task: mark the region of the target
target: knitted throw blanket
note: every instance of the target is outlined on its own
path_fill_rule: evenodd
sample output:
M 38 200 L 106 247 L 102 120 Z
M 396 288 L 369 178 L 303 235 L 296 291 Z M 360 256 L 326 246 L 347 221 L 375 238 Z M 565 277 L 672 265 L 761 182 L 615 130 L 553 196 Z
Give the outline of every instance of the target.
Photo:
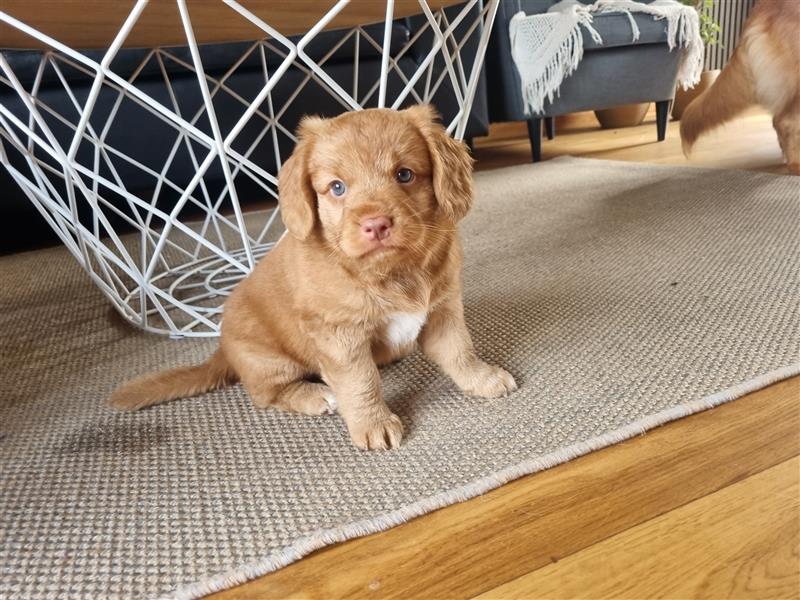
M 511 53 L 521 79 L 525 114 L 543 113 L 545 98 L 551 103 L 563 80 L 574 72 L 583 57 L 582 26 L 597 44 L 602 44 L 602 38 L 592 25 L 594 14 L 619 12 L 627 15 L 632 31 L 632 42 L 639 40 L 640 31 L 631 13 L 636 12 L 649 14 L 656 20 L 665 20 L 668 46 L 671 51 L 677 47 L 682 48 L 684 53 L 678 74 L 678 82 L 685 90 L 698 84 L 703 69 L 704 47 L 700 33 L 698 14 L 695 9 L 672 0 L 657 0 L 649 5 L 631 0 L 597 0 L 592 5 L 585 5 L 566 1 L 555 6 L 556 11 L 528 16 L 519 11 L 510 21 Z

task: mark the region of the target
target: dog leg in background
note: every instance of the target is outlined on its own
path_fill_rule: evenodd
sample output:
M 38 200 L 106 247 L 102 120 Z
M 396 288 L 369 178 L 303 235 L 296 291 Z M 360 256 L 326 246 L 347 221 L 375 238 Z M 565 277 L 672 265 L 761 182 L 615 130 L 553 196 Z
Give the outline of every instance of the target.
M 790 172 L 796 175 L 800 175 L 800 98 L 793 108 L 785 111 L 774 117 L 773 121 L 773 125 L 778 135 L 780 145 L 787 163 Z
M 399 448 L 403 435 L 403 423 L 387 406 L 382 396 L 380 375 L 376 364 L 372 357 L 370 340 L 363 336 L 363 332 L 355 328 L 346 332 L 339 331 L 330 335 L 318 335 L 316 341 L 321 354 L 322 379 L 331 386 L 336 399 L 337 409 L 347 425 L 353 444 L 364 450 Z
M 734 53 L 732 58 L 709 89 L 704 91 L 687 106 L 680 120 L 680 132 L 684 154 L 688 156 L 695 143 L 702 135 L 734 118 L 755 103 L 753 81 L 744 48 L 740 46 Z
M 465 323 L 460 291 L 432 310 L 420 336 L 420 342 L 423 352 L 449 376 L 463 392 L 469 395 L 486 398 L 493 398 L 503 396 L 517 389 L 513 376 L 503 369 L 485 362 L 476 355 L 471 338 Z

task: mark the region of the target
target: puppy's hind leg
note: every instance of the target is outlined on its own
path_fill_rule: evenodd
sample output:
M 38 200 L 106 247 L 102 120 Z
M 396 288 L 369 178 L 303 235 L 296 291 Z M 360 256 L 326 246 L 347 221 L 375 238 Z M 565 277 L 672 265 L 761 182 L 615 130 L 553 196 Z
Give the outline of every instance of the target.
M 280 391 L 272 405 L 278 409 L 313 416 L 333 413 L 336 408 L 336 402 L 332 391 L 328 385 L 304 380 L 299 380 L 289 384 Z
M 307 371 L 299 364 L 289 357 L 267 349 L 248 345 L 228 352 L 241 381 L 255 406 L 261 408 L 273 407 L 280 410 L 315 416 L 332 412 L 336 404 L 329 386 L 304 380 Z

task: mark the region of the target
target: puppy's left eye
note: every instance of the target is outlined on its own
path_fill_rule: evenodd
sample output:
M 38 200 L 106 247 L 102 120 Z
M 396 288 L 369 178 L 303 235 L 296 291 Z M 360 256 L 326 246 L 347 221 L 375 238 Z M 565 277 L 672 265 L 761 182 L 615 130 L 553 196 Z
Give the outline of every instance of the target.
M 330 192 L 336 197 L 340 197 L 344 195 L 346 191 L 346 185 L 342 181 L 338 180 L 333 180 L 329 185 Z
M 407 183 L 411 182 L 414 178 L 414 172 L 407 168 L 402 168 L 397 171 L 396 176 L 397 181 L 401 183 Z

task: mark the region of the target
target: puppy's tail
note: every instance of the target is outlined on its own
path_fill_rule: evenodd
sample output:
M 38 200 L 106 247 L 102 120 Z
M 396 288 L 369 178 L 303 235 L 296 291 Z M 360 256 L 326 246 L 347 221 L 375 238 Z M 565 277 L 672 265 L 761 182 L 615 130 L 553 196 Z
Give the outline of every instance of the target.
M 109 401 L 110 405 L 121 410 L 136 410 L 148 406 L 180 398 L 189 397 L 218 388 L 236 381 L 236 376 L 219 349 L 218 349 L 207 361 L 196 366 L 177 368 L 144 376 L 131 380 L 115 390 Z
M 688 157 L 694 144 L 700 136 L 732 119 L 755 102 L 755 91 L 750 68 L 747 61 L 746 46 L 742 45 L 737 48 L 732 57 L 712 86 L 697 97 L 686 107 L 680 121 L 680 130 L 683 152 Z

